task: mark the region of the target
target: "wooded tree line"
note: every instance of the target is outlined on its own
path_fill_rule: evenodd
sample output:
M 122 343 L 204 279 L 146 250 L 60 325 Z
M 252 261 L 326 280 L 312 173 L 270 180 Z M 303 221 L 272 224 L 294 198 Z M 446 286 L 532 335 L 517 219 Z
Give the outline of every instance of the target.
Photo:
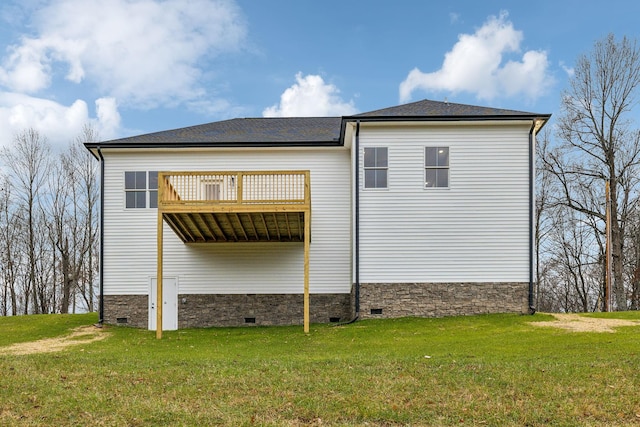
M 538 252 L 536 305 L 538 310 L 576 312 L 600 311 L 606 308 L 605 289 L 608 264 L 610 269 L 610 310 L 637 310 L 640 306 L 640 169 L 640 132 L 635 124 L 638 117 L 638 87 L 640 83 L 640 52 L 636 42 L 625 38 L 618 40 L 610 35 L 595 43 L 591 52 L 578 58 L 568 89 L 562 95 L 560 116 L 538 138 L 537 154 L 536 243 Z M 607 209 L 610 213 L 610 257 L 606 250 L 607 235 L 606 231 Z M 606 196 L 607 184 L 610 190 L 610 201 Z
M 605 307 L 605 286 L 607 274 L 606 231 L 607 208 L 610 212 L 611 274 L 611 310 L 640 309 L 640 131 L 634 126 L 640 113 L 638 106 L 638 87 L 640 83 L 640 51 L 635 41 L 609 36 L 595 43 L 592 51 L 578 58 L 568 88 L 561 96 L 561 110 L 537 138 L 536 191 L 536 273 L 535 306 L 539 311 L 558 312 L 602 311 Z M 98 140 L 93 130 L 88 126 L 61 155 L 53 155 L 44 136 L 31 128 L 16 136 L 14 142 L 0 151 L 0 252 L 0 315 L 40 313 L 63 313 L 98 309 L 97 293 L 99 237 L 99 188 L 97 172 L 98 164 L 81 143 Z M 604 192 L 608 184 L 611 196 L 608 204 Z
M 54 155 L 44 136 L 31 128 L 15 136 L 14 140 L 0 151 L 0 259 L 2 268 L 0 274 L 0 315 L 59 313 L 82 311 L 95 311 L 98 307 L 97 292 L 99 237 L 98 229 L 99 213 L 99 186 L 97 172 L 98 164 L 81 143 L 97 140 L 94 131 L 87 126 L 62 154 Z

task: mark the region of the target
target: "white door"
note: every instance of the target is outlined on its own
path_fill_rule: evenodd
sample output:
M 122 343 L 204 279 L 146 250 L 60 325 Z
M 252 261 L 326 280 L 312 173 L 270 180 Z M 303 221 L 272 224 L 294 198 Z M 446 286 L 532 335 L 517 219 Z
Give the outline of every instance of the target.
M 173 277 L 165 277 L 163 280 L 163 309 L 162 313 L 163 317 L 163 325 L 162 329 L 166 331 L 178 329 L 177 312 L 177 298 L 178 293 L 177 278 Z M 150 282 L 149 303 L 149 330 L 156 330 L 157 318 L 156 306 L 157 302 L 157 282 L 156 278 L 151 278 Z

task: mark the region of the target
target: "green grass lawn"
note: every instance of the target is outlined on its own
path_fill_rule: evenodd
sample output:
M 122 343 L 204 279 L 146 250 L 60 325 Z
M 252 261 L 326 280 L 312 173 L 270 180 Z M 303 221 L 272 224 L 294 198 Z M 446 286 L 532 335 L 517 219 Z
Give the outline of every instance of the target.
M 121 327 L 104 328 L 109 337 L 101 341 L 73 346 L 61 352 L 19 355 L 0 355 L 0 425 L 41 425 L 172 426 L 176 425 L 279 426 L 425 426 L 438 425 L 537 426 L 640 425 L 640 326 L 618 328 L 616 333 L 573 332 L 532 326 L 530 322 L 552 320 L 551 316 L 538 314 L 534 316 L 496 315 L 434 319 L 369 320 L 344 326 L 312 325 L 310 335 L 303 334 L 302 327 L 262 327 L 195 329 L 165 332 L 163 340 L 155 340 L 155 332 Z M 96 323 L 97 317 L 92 314 L 0 318 L 0 346 L 64 335 L 74 327 Z M 611 313 L 601 316 L 640 320 L 640 313 Z

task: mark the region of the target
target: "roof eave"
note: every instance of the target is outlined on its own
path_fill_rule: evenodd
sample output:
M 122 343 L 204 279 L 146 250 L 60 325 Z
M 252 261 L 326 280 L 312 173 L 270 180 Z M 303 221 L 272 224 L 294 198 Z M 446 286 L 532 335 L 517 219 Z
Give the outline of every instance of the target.
M 523 120 L 540 119 L 547 120 L 552 116 L 549 114 L 524 114 L 520 115 L 489 115 L 467 116 L 462 115 L 456 116 L 447 115 L 429 116 L 343 116 L 343 122 L 353 122 L 357 121 L 364 122 L 368 121 L 373 122 L 385 122 L 383 121 L 396 122 L 425 121 L 478 121 L 501 120 L 506 121 Z
M 426 116 L 361 116 L 357 115 L 353 116 L 343 116 L 341 127 L 341 140 L 344 139 L 346 122 L 439 122 L 450 122 L 473 121 L 509 121 L 532 120 L 536 121 L 536 133 L 547 123 L 552 114 L 531 114 L 509 115 L 486 115 L 468 116 L 460 115 L 454 116 L 448 115 Z
M 329 141 L 295 141 L 273 142 L 245 142 L 241 143 L 237 142 L 174 142 L 170 141 L 166 142 L 141 142 L 137 143 L 123 142 L 109 142 L 105 143 L 93 142 L 89 142 L 84 144 L 86 148 L 90 150 L 99 148 L 103 149 L 116 148 L 120 149 L 125 148 L 137 149 L 164 148 L 261 148 L 276 148 L 281 147 L 285 148 L 294 147 L 333 147 L 343 145 L 343 141 L 340 139 Z

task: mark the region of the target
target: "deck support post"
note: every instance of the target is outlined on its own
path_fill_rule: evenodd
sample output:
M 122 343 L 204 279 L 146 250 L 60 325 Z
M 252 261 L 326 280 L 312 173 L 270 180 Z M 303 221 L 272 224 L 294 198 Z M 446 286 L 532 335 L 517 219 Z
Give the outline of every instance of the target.
M 161 209 L 158 209 L 157 232 L 157 268 L 156 291 L 156 339 L 162 339 L 163 319 L 163 215 Z
M 306 209 L 304 213 L 304 332 L 309 334 L 309 262 L 310 240 L 310 210 Z

